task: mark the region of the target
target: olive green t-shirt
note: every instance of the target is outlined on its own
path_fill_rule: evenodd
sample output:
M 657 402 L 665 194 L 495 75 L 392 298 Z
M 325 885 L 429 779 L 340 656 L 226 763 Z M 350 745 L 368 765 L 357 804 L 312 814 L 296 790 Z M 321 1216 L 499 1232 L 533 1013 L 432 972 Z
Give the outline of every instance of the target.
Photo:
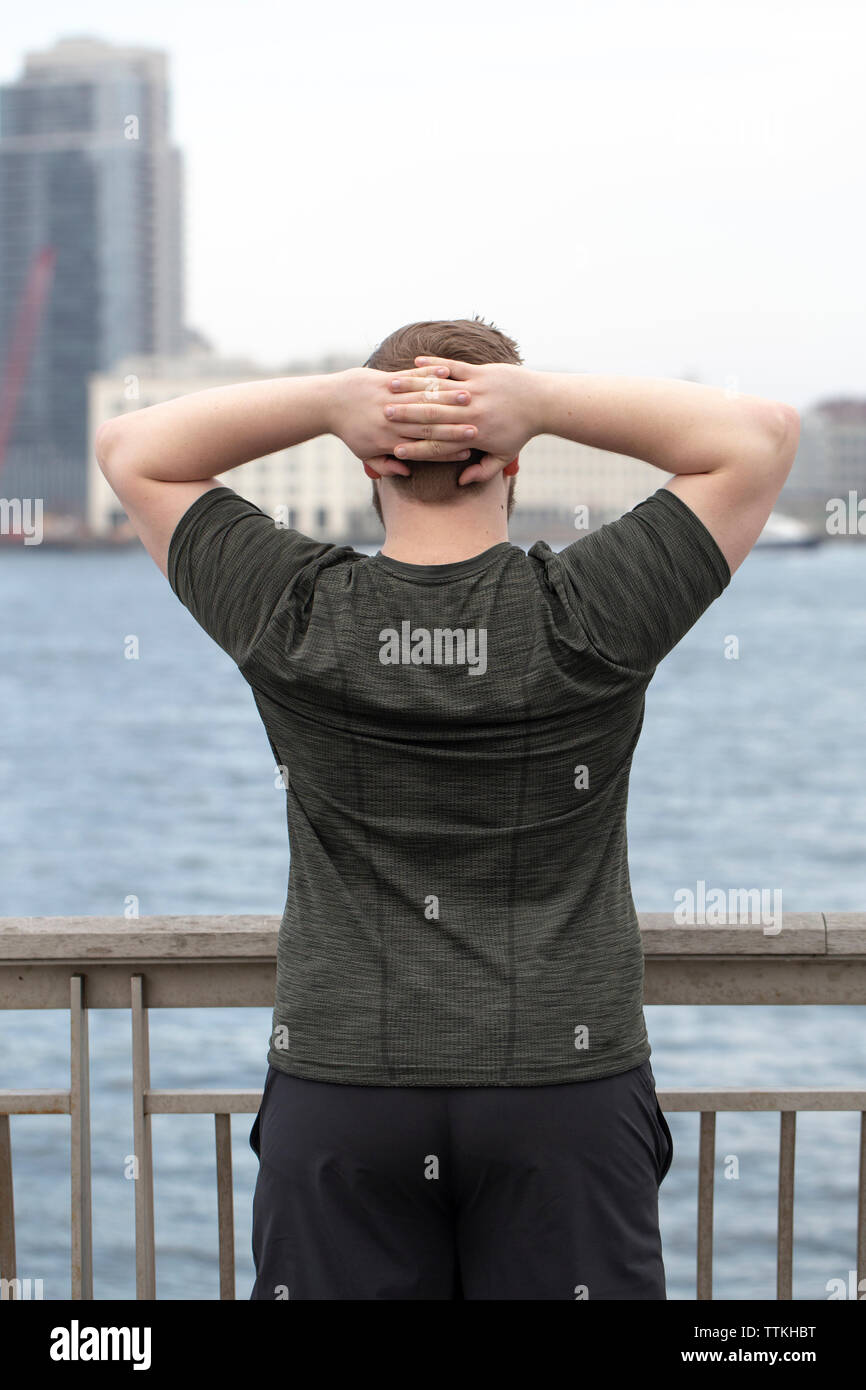
M 730 581 L 729 565 L 709 532 L 687 505 L 664 486 L 622 517 L 556 552 L 540 540 L 528 551 L 504 541 L 469 559 L 437 566 L 415 565 L 322 542 L 285 527 L 227 487 L 197 498 L 174 530 L 168 560 L 169 583 L 198 622 L 233 659 L 251 687 L 284 783 L 291 857 L 287 896 L 278 939 L 277 977 L 269 1062 L 290 1075 L 339 1083 L 444 1086 L 547 1084 L 603 1077 L 633 1068 L 650 1055 L 642 1007 L 643 957 L 627 862 L 626 815 L 629 772 L 643 717 L 645 691 L 656 667 Z

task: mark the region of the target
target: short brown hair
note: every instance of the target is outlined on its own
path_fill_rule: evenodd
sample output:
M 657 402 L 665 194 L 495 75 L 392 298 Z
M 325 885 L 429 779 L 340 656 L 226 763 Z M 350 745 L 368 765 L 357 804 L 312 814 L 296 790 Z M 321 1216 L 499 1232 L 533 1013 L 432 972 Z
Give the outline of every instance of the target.
M 378 345 L 363 365 L 380 371 L 395 372 L 414 366 L 417 355 L 437 356 L 478 364 L 500 362 L 522 365 L 523 361 L 515 341 L 493 325 L 477 317 L 448 321 L 422 321 L 408 324 L 394 331 Z M 393 476 L 389 479 L 405 495 L 420 502 L 444 502 L 457 491 L 459 474 L 482 457 L 482 450 L 471 450 L 468 460 L 452 463 L 410 462 L 411 476 Z M 377 489 L 373 484 L 373 502 L 378 515 L 382 519 Z M 469 483 L 465 490 L 473 489 L 483 484 Z M 514 480 L 510 478 L 510 492 L 513 496 Z

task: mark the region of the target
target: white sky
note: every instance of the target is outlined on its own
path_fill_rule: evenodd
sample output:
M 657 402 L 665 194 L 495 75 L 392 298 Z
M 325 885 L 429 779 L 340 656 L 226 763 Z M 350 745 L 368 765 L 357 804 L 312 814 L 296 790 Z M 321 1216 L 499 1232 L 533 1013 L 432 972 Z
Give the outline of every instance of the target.
M 188 320 L 224 351 L 274 364 L 335 349 L 364 355 L 392 329 L 413 319 L 485 316 L 517 339 L 529 367 L 666 376 L 685 375 L 806 406 L 822 395 L 864 393 L 864 110 L 862 59 L 866 22 L 859 0 L 521 0 L 467 0 L 466 5 L 336 1 L 318 6 L 282 0 L 155 0 L 133 7 L 106 0 L 43 0 L 5 10 L 0 80 L 17 77 L 25 53 L 73 33 L 162 47 L 172 56 L 175 134 L 187 157 Z

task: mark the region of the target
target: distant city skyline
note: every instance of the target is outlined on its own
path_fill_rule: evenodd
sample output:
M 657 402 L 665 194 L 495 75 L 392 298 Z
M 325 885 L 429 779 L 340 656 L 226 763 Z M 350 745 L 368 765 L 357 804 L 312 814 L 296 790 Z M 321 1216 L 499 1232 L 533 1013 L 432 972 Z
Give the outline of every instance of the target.
M 145 10 L 122 10 L 104 0 L 81 0 L 72 20 L 58 0 L 7 15 L 0 82 L 20 77 L 26 54 L 76 34 L 167 50 L 176 142 L 188 169 L 186 233 L 187 321 L 226 355 L 278 363 L 336 352 L 365 356 L 378 339 L 407 320 L 483 315 L 517 338 L 529 367 L 683 377 L 787 400 L 802 411 L 823 397 L 862 395 L 862 115 L 857 97 L 864 17 L 847 3 L 735 3 L 725 6 L 542 3 L 532 9 L 481 0 L 457 12 L 411 13 L 387 0 L 372 13 L 341 3 L 315 13 L 260 0 L 198 8 L 154 0 Z

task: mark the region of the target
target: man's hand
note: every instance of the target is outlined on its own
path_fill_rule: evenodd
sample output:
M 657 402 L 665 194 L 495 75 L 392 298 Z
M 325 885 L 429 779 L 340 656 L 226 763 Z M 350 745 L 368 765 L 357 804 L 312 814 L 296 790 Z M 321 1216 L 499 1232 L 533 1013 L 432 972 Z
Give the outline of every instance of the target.
M 330 428 L 365 465 L 372 476 L 412 473 L 407 463 L 413 461 L 457 462 L 467 459 L 478 429 L 464 416 L 471 397 L 468 390 L 456 383 L 447 382 L 448 368 L 433 364 L 423 369 L 412 369 L 399 373 L 387 373 L 367 368 L 354 368 L 333 375 L 331 389 Z M 397 380 L 412 393 L 409 398 L 424 412 L 423 419 L 410 426 L 387 417 L 387 407 L 394 404 L 390 385 Z M 397 446 L 405 449 L 402 464 L 393 455 Z
M 462 472 L 459 481 L 461 485 L 491 478 L 513 460 L 532 437 L 544 431 L 541 395 L 542 375 L 515 364 L 496 363 L 477 365 L 437 357 L 417 356 L 415 369 L 401 376 L 395 375 L 390 387 L 390 395 L 398 393 L 404 398 L 390 407 L 389 419 L 397 424 L 406 441 L 417 437 L 418 428 L 439 418 L 436 411 L 418 392 L 421 374 L 446 369 L 449 375 L 448 386 L 456 402 L 460 397 L 460 385 L 469 397 L 466 419 L 478 428 L 472 447 L 483 451 L 485 457 Z

